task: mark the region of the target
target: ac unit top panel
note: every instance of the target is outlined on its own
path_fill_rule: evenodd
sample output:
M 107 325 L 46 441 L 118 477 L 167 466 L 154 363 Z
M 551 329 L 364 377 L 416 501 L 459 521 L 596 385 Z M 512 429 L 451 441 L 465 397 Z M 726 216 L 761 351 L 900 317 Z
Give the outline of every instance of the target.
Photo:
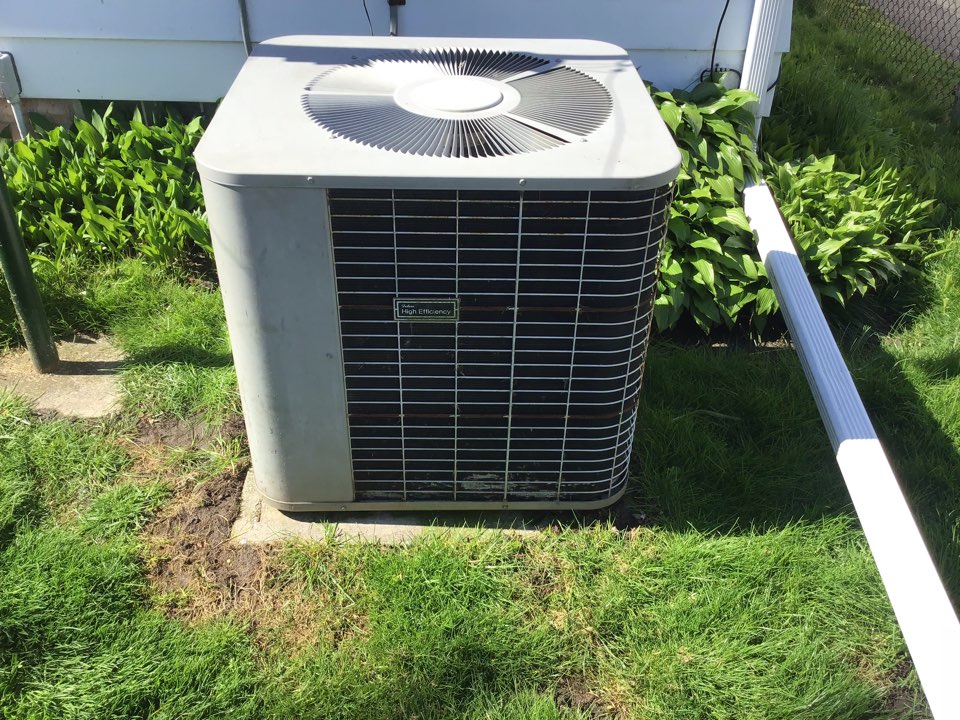
M 197 166 L 205 180 L 232 186 L 449 188 L 476 189 L 650 189 L 670 183 L 677 175 L 681 155 L 624 49 L 598 41 L 387 37 L 287 36 L 260 43 L 248 58 L 196 150 Z

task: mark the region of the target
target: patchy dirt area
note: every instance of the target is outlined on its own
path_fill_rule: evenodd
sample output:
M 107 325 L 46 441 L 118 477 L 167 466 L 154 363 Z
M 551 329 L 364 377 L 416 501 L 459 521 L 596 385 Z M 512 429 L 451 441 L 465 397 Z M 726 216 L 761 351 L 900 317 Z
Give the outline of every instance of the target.
M 232 525 L 239 511 L 241 487 L 249 465 L 245 465 L 207 480 L 188 495 L 178 499 L 147 527 L 148 565 L 155 590 L 171 613 L 195 617 L 219 615 L 239 607 L 252 605 L 263 591 L 264 577 L 264 556 L 269 550 L 263 547 L 233 545 L 228 542 Z
M 169 474 L 174 494 L 167 506 L 144 528 L 145 559 L 157 600 L 170 614 L 188 618 L 211 617 L 255 604 L 264 584 L 264 557 L 271 549 L 231 545 L 228 541 L 232 525 L 239 512 L 242 485 L 250 466 L 248 459 L 221 473 L 206 479 L 164 464 L 163 457 L 171 450 L 200 450 L 212 448 L 216 442 L 244 441 L 243 417 L 235 416 L 218 428 L 172 417 L 143 419 L 138 423 L 133 440 L 139 452 L 139 465 L 147 474 L 159 472 Z
M 911 673 L 914 672 L 914 667 L 910 659 L 904 658 L 895 669 L 888 678 L 892 687 L 887 693 L 884 705 L 884 709 L 889 712 L 891 717 L 902 717 L 933 718 L 932 714 L 922 692 L 918 692 L 906 686 L 906 682 Z
M 145 446 L 158 445 L 179 449 L 206 449 L 218 438 L 230 440 L 244 436 L 245 430 L 242 416 L 236 415 L 219 427 L 213 427 L 183 419 L 173 417 L 153 418 L 143 418 L 138 423 L 134 440 L 138 445 Z
M 554 695 L 557 707 L 570 709 L 581 713 L 594 720 L 617 720 L 626 716 L 624 710 L 615 704 L 604 702 L 600 695 L 590 689 L 587 679 L 579 676 L 563 677 L 558 684 Z

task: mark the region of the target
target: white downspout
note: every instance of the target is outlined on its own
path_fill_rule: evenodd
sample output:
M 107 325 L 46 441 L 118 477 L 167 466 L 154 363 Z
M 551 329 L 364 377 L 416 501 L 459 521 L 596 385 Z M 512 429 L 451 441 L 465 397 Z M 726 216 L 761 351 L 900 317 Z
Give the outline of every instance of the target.
M 786 0 L 755 0 L 750 28 L 742 70 L 740 88 L 751 91 L 757 96 L 762 108 L 767 89 L 767 84 L 771 74 L 771 69 L 776 61 L 775 50 L 784 9 L 787 5 Z M 755 131 L 759 131 L 761 119 L 758 107 Z
M 769 188 L 763 183 L 745 189 L 744 209 L 757 236 L 758 248 L 836 455 L 837 461 L 933 714 L 937 720 L 960 719 L 960 624 L 906 501 L 806 275 L 787 226 Z M 763 98 L 785 0 L 756 0 L 741 85 Z

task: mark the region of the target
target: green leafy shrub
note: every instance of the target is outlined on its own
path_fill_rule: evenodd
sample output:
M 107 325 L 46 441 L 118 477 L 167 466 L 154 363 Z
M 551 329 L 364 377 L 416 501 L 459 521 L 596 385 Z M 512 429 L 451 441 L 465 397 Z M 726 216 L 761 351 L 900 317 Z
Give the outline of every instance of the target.
M 680 149 L 682 161 L 663 254 L 654 319 L 659 330 L 673 328 L 687 313 L 705 331 L 721 326 L 732 327 L 745 315 L 765 315 L 771 307 L 772 295 L 755 249 L 755 241 L 742 206 L 742 193 L 746 181 L 759 175 L 761 167 L 753 148 L 753 114 L 749 106 L 756 98 L 743 90 L 725 91 L 720 85 L 704 83 L 689 93 L 681 91 L 653 93 L 661 116 L 673 133 Z
M 817 293 L 842 305 L 850 298 L 860 296 L 912 271 L 912 261 L 920 260 L 924 252 L 918 240 L 929 233 L 935 200 L 917 200 L 903 180 L 901 171 L 891 167 L 881 167 L 870 172 L 848 173 L 835 170 L 835 156 L 818 158 L 812 156 L 799 164 L 771 163 L 768 181 L 776 196 L 782 212 L 789 222 L 807 273 Z
M 192 152 L 203 130 L 198 119 L 186 124 L 172 117 L 162 126 L 147 126 L 136 113 L 128 122 L 115 118 L 108 109 L 102 117 L 94 113 L 89 123 L 78 119 L 71 130 L 54 129 L 13 145 L 0 144 L 0 156 L 15 203 L 21 228 L 35 259 L 58 263 L 68 256 L 109 260 L 136 253 L 166 265 L 196 253 L 211 254 L 202 196 Z M 760 333 L 778 306 L 755 247 L 755 240 L 741 205 L 744 185 L 763 172 L 753 146 L 754 95 L 705 82 L 691 91 L 654 92 L 654 101 L 680 147 L 682 161 L 663 254 L 654 319 L 662 332 L 690 319 L 706 333 L 721 328 L 751 328 Z M 932 201 L 913 199 L 897 170 L 889 168 L 855 174 L 838 171 L 831 156 L 794 165 L 769 161 L 765 170 L 801 247 L 802 258 L 820 296 L 842 304 L 910 271 L 910 263 L 920 258 L 918 240 L 931 220 Z
M 760 175 L 762 169 L 753 147 L 753 95 L 739 90 L 726 91 L 718 85 L 702 84 L 690 92 L 655 92 L 654 99 L 680 147 L 682 161 L 664 249 L 655 318 L 659 330 L 672 329 L 688 315 L 705 333 L 718 328 L 749 327 L 761 333 L 769 317 L 777 310 L 777 302 L 757 253 L 754 237 L 742 208 L 742 191 L 747 181 Z M 856 174 L 836 170 L 834 156 L 810 158 L 797 165 L 769 160 L 763 170 L 794 233 L 806 271 L 818 295 L 843 306 L 846 301 L 909 273 L 923 253 L 918 241 L 930 226 L 935 202 L 914 198 L 898 170 L 888 167 Z
M 94 111 L 89 122 L 77 118 L 72 129 L 54 128 L 13 144 L 0 143 L 0 157 L 25 241 L 35 258 L 58 262 L 69 255 L 102 259 L 114 259 L 136 253 L 162 263 L 175 262 L 194 250 L 211 253 L 202 195 L 192 152 L 202 132 L 199 117 L 186 124 L 171 116 L 163 125 L 145 125 L 137 111 L 128 122 L 115 118 L 109 107 L 102 117 Z

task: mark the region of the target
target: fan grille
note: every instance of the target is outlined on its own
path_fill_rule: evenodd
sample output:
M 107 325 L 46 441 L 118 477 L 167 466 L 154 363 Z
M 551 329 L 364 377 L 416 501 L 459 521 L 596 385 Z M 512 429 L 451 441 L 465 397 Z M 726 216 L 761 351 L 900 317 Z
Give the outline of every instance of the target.
M 544 58 L 520 53 L 472 49 L 447 48 L 417 51 L 399 51 L 332 68 L 312 81 L 302 96 L 302 106 L 309 117 L 337 137 L 377 148 L 422 156 L 472 158 L 507 156 L 559 147 L 580 140 L 600 127 L 609 117 L 613 108 L 610 93 L 598 82 L 582 72 Z M 420 112 L 402 105 L 397 98 L 398 93 L 422 83 L 451 77 L 480 78 L 503 87 L 505 100 L 489 110 L 461 114 Z

